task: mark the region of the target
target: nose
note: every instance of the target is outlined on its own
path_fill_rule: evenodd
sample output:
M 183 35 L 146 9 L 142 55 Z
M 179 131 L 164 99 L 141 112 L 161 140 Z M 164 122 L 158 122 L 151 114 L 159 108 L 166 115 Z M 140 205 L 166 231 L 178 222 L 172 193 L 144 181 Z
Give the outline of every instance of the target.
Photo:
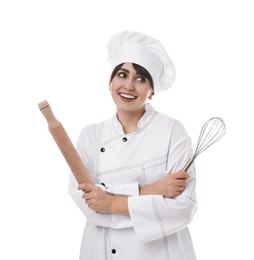
M 126 83 L 124 87 L 127 91 L 134 91 L 135 89 L 133 81 L 130 79 L 126 82 Z

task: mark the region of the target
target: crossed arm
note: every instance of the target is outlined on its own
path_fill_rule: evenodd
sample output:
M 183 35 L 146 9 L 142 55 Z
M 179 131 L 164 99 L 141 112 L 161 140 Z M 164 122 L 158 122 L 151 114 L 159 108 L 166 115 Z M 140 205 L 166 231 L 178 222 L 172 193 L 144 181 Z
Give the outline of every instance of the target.
M 129 216 L 128 203 L 128 196 L 114 195 L 104 191 L 98 187 L 92 184 L 82 183 L 77 187 L 84 192 L 83 197 L 85 201 L 89 208 L 99 213 L 108 213 L 124 215 Z M 182 171 L 170 174 L 164 177 L 159 181 L 154 184 L 150 185 L 140 188 L 139 193 L 141 195 L 161 195 L 167 198 L 174 198 L 181 194 L 184 190 L 186 185 L 187 180 L 190 176 L 185 172 Z

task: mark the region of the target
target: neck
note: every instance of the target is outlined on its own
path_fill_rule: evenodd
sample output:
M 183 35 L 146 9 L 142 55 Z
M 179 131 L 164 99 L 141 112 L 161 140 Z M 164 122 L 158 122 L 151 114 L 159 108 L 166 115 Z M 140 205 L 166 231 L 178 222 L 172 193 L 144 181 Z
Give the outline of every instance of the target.
M 141 118 L 145 112 L 145 105 L 143 108 L 137 111 L 123 111 L 119 110 L 117 111 L 117 115 L 118 119 L 123 127 L 123 129 L 126 134 L 131 133 L 137 131 L 138 127 L 138 123 Z

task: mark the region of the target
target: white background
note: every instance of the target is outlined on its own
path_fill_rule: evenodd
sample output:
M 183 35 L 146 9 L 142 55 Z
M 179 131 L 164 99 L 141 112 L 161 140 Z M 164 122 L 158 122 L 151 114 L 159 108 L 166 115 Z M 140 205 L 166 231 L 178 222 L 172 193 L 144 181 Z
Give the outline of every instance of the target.
M 20 1 L 2 0 L 0 4 L 0 123 L 0 259 L 37 259 L 78 259 L 80 240 L 86 220 L 76 207 L 67 193 L 69 169 L 48 131 L 46 122 L 36 105 L 41 101 L 47 99 L 57 117 L 63 124 L 74 144 L 83 126 L 111 117 L 114 113 L 115 109 L 108 90 L 108 80 L 111 69 L 107 62 L 107 54 L 106 45 L 113 34 L 126 29 L 140 31 L 160 39 L 172 58 L 177 70 L 177 77 L 174 86 L 166 93 L 155 94 L 152 105 L 158 110 L 180 120 L 185 126 L 192 139 L 195 146 L 201 126 L 211 116 L 221 116 L 227 124 L 227 132 L 224 138 L 199 157 L 196 163 L 198 182 L 197 186 L 199 209 L 190 227 L 198 260 L 254 259 L 253 244 L 253 144 L 253 107 L 254 65 L 253 36 L 254 14 L 252 1 L 201 0 L 165 1 L 133 0 L 125 1 L 109 0 L 105 1 L 27 0 Z

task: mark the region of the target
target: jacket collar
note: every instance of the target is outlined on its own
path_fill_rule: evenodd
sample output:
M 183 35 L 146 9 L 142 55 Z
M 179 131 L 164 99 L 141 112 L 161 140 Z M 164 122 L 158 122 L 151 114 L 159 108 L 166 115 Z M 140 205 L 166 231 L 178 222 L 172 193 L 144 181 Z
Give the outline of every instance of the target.
M 156 112 L 152 106 L 150 105 L 152 104 L 147 103 L 146 106 L 144 115 L 141 118 L 138 123 L 138 132 L 148 125 L 153 118 L 155 116 Z M 125 134 L 123 130 L 123 128 L 117 117 L 117 115 L 116 114 L 113 118 L 113 128 L 118 134 L 123 135 Z

